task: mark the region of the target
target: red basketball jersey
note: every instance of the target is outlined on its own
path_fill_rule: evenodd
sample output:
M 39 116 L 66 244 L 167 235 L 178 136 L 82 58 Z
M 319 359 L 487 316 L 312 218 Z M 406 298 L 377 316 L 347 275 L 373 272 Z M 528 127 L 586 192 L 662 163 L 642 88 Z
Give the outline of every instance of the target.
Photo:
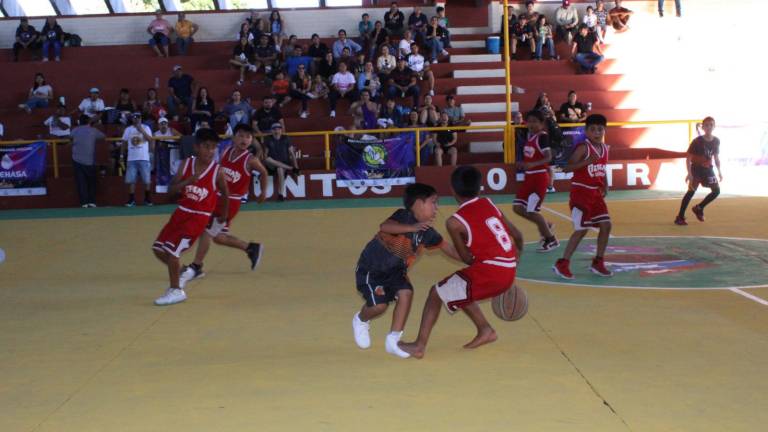
M 222 154 L 220 158 L 220 165 L 226 179 L 230 199 L 239 199 L 248 195 L 251 177 L 251 173 L 247 166 L 250 159 L 250 152 L 244 151 L 236 157 L 232 158 L 234 146 L 229 146 Z
M 548 137 L 547 133 L 542 131 L 529 136 L 523 148 L 523 162 L 531 162 L 543 159 L 545 156 L 539 142 L 541 137 Z M 528 168 L 525 172 L 525 174 L 531 174 L 547 172 L 548 163 L 542 163 L 542 164 Z
M 580 145 L 584 145 L 586 149 L 585 158 L 589 158 L 592 154 L 596 154 L 598 157 L 596 161 L 579 169 L 574 171 L 572 179 L 572 185 L 584 187 L 591 189 L 598 189 L 603 188 L 607 185 L 606 174 L 606 168 L 608 160 L 608 147 L 604 144 L 595 145 L 587 139 Z
M 516 248 L 511 236 L 503 220 L 503 215 L 490 199 L 483 197 L 477 197 L 462 204 L 459 209 L 453 216 L 463 224 L 468 234 L 466 245 L 475 258 L 475 263 L 482 263 L 491 264 L 503 267 L 512 268 L 516 267 Z
M 215 161 L 211 161 L 207 168 L 200 174 L 197 181 L 184 187 L 179 198 L 178 203 L 180 209 L 189 212 L 210 215 L 217 206 L 216 182 L 219 166 Z M 193 156 L 185 160 L 182 170 L 182 179 L 186 179 L 195 174 L 195 164 L 196 158 Z

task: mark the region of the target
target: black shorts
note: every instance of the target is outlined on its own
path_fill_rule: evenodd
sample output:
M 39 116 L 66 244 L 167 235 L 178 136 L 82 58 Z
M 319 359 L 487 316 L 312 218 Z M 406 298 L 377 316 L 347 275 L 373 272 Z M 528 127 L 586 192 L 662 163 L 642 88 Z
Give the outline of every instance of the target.
M 387 304 L 395 300 L 400 290 L 414 290 L 405 272 L 391 274 L 372 272 L 358 266 L 355 273 L 357 289 L 369 307 L 379 304 Z
M 715 174 L 713 167 L 707 167 L 696 165 L 691 165 L 691 171 L 693 182 L 707 188 L 712 188 L 718 185 L 718 180 Z

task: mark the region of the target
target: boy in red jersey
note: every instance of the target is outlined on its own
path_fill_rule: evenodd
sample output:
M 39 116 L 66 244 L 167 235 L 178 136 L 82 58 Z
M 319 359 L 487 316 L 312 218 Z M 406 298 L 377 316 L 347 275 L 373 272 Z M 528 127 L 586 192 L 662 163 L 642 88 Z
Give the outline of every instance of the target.
M 220 170 L 224 173 L 228 188 L 228 195 L 219 194 L 219 200 L 227 203 L 228 211 L 224 224 L 217 222 L 221 215 L 216 211 L 210 222 L 210 226 L 202 236 L 199 243 L 194 260 L 190 265 L 183 268 L 180 278 L 180 284 L 182 288 L 190 281 L 204 276 L 202 269 L 204 259 L 210 247 L 211 240 L 217 244 L 239 249 L 245 252 L 251 263 L 251 270 L 254 270 L 260 261 L 263 249 L 261 244 L 253 242 L 246 242 L 230 234 L 229 230 L 232 221 L 239 212 L 243 197 L 247 197 L 253 170 L 258 171 L 263 182 L 268 176 L 265 168 L 258 158 L 252 155 L 249 150 L 253 140 L 253 130 L 249 125 L 239 124 L 235 127 L 231 145 L 223 151 L 220 158 Z M 258 202 L 262 203 L 266 198 L 266 187 L 262 187 Z
M 153 245 L 153 251 L 156 257 L 168 267 L 170 285 L 164 295 L 155 300 L 155 305 L 170 305 L 186 300 L 186 295 L 179 283 L 180 257 L 183 252 L 190 248 L 206 228 L 218 203 L 218 222 L 223 223 L 227 220 L 228 208 L 225 201 L 216 199 L 217 189 L 224 196 L 228 195 L 227 183 L 223 173 L 219 171 L 219 165 L 215 162 L 214 157 L 219 140 L 218 135 L 211 129 L 200 129 L 195 134 L 195 156 L 185 159 L 181 164 L 169 187 L 170 196 L 180 194 L 178 206 L 167 223 L 159 234 Z
M 608 147 L 604 142 L 607 120 L 603 115 L 593 114 L 586 118 L 586 140 L 577 145 L 563 171 L 572 173 L 569 207 L 571 208 L 574 229 L 563 255 L 553 267 L 553 271 L 562 278 L 573 279 L 574 277 L 570 270 L 570 260 L 578 245 L 591 227 L 599 228 L 596 254 L 589 269 L 595 274 L 606 277 L 614 275 L 605 265 L 604 258 L 612 225 L 604 197 L 607 192 L 606 167 L 608 160 Z
M 537 252 L 550 252 L 559 246 L 559 242 L 551 231 L 551 226 L 540 213 L 540 208 L 545 198 L 549 184 L 549 163 L 552 159 L 552 152 L 549 146 L 549 136 L 544 129 L 545 125 L 543 114 L 537 110 L 526 113 L 526 120 L 528 128 L 528 134 L 526 142 L 523 148 L 523 160 L 517 163 L 517 168 L 525 171 L 523 185 L 518 189 L 514 203 L 513 209 L 516 214 L 536 224 L 542 240 Z
M 431 288 L 425 304 L 418 336 L 413 343 L 399 343 L 401 349 L 416 358 L 423 358 L 431 331 L 438 318 L 443 303 L 450 313 L 462 309 L 477 327 L 477 336 L 463 347 L 472 349 L 497 340 L 496 333 L 484 316 L 477 301 L 494 297 L 508 290 L 514 283 L 518 251 L 523 249 L 523 238 L 521 233 L 488 198 L 479 197 L 482 175 L 476 168 L 469 166 L 460 166 L 452 173 L 451 182 L 454 195 L 460 205 L 458 211 L 446 221 L 446 225 L 455 248 L 462 260 L 469 266 L 458 271 Z

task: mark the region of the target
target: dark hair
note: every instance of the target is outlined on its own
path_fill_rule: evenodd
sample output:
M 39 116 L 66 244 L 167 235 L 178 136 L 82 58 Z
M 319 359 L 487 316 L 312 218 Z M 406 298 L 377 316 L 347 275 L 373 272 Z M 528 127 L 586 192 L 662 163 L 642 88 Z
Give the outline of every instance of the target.
M 39 73 L 36 73 L 34 78 L 33 81 L 33 90 L 37 89 L 40 85 L 39 84 L 38 86 L 37 79 L 38 77 L 42 77 L 43 78 L 43 82 L 41 85 L 45 85 L 46 83 L 46 81 L 44 76 L 42 73 L 38 72 Z
M 439 13 L 445 10 L 445 8 L 441 6 L 438 6 L 436 9 L 436 13 Z
M 451 100 L 455 100 L 455 96 L 453 95 L 449 95 L 447 96 L 446 97 L 446 101 Z
M 403 199 L 404 207 L 410 210 L 415 202 L 420 199 L 425 200 L 437 194 L 435 188 L 429 185 L 422 183 L 413 183 L 406 187 Z
M 280 13 L 278 10 L 272 10 L 270 14 L 270 22 L 279 21 L 282 25 L 282 21 Z M 277 18 L 273 18 L 273 17 L 276 13 L 277 14 Z
M 207 97 L 210 101 L 211 97 L 210 92 L 207 87 L 203 86 L 202 86 L 198 88 L 196 99 L 197 104 L 203 103 L 202 102 L 202 97 L 201 99 L 202 90 L 206 90 Z
M 715 123 L 715 119 L 711 116 L 707 116 L 702 120 L 702 124 L 708 121 Z
M 481 187 L 481 173 L 475 167 L 467 165 L 456 167 L 451 176 L 451 186 L 456 195 L 463 198 L 472 198 L 478 195 Z
M 236 125 L 233 131 L 233 135 L 236 135 L 239 131 L 244 131 L 251 134 L 254 132 L 253 128 L 249 125 L 241 123 L 237 125 Z
M 592 114 L 587 117 L 585 122 L 587 128 L 591 125 L 607 126 L 607 121 L 606 117 L 600 114 Z
M 585 24 L 580 24 L 578 28 L 579 32 L 580 31 L 584 29 L 589 29 L 589 27 Z
M 361 17 L 363 17 L 363 18 L 367 16 L 369 17 L 371 16 L 367 13 L 363 13 Z
M 311 38 L 318 37 L 319 39 L 319 35 L 317 33 L 313 33 L 311 36 Z
M 90 117 L 84 114 L 83 114 L 79 116 L 78 121 L 79 124 L 82 125 L 88 124 L 90 121 L 91 120 Z
M 541 122 L 544 122 L 544 117 L 541 111 L 539 110 L 534 110 L 530 111 L 525 114 L 525 118 L 526 120 L 531 117 L 535 118 Z
M 576 91 L 575 90 L 571 90 L 568 92 L 568 96 L 570 96 L 572 94 L 576 94 Z
M 535 2 L 533 1 L 529 1 L 531 0 L 528 1 L 527 0 L 525 4 L 526 8 L 530 5 L 534 5 Z
M 345 36 L 347 33 L 345 29 L 339 29 L 337 33 L 337 35 L 343 33 L 344 33 Z
M 211 141 L 211 142 L 219 143 L 219 137 L 214 130 L 207 128 L 200 128 L 195 133 L 195 143 L 200 144 Z

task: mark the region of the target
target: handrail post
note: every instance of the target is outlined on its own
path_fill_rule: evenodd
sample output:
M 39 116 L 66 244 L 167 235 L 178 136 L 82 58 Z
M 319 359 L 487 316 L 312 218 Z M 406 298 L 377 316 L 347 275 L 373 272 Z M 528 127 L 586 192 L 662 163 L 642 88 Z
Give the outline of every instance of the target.
M 514 164 L 517 160 L 516 154 L 517 148 L 517 141 L 516 143 L 517 135 L 516 130 L 518 129 L 514 126 L 510 125 L 510 148 L 509 163 Z
M 330 134 L 326 132 L 324 135 L 325 160 L 325 170 L 328 171 L 330 170 L 330 154 L 331 156 L 330 147 Z
M 58 160 L 57 147 L 57 143 L 56 141 L 49 142 L 50 145 L 51 143 L 53 154 L 54 174 L 54 178 L 57 179 L 59 178 L 59 167 Z
M 414 130 L 415 136 L 415 147 L 416 155 L 415 153 L 416 161 L 416 166 L 419 167 L 421 166 L 421 160 L 420 155 L 421 143 L 420 134 L 418 130 Z
M 506 105 L 505 114 L 506 125 L 512 124 L 511 104 L 510 61 L 509 27 L 509 7 L 508 0 L 503 0 L 503 23 L 502 27 L 503 41 L 503 54 L 505 73 L 505 101 Z M 505 128 L 505 131 L 509 131 L 509 128 Z
M 689 121 L 688 124 L 688 143 L 690 144 L 693 140 L 693 123 Z

